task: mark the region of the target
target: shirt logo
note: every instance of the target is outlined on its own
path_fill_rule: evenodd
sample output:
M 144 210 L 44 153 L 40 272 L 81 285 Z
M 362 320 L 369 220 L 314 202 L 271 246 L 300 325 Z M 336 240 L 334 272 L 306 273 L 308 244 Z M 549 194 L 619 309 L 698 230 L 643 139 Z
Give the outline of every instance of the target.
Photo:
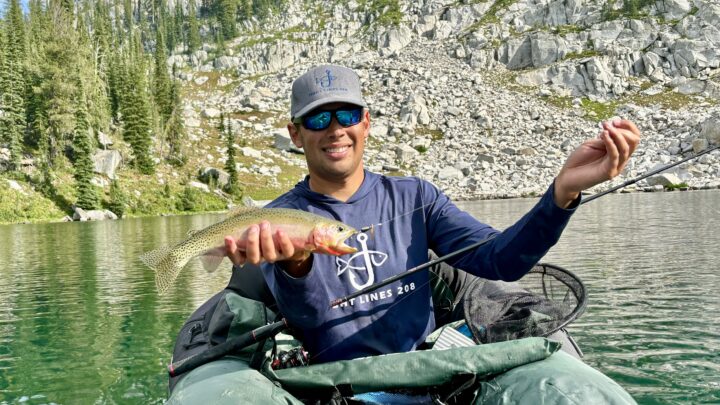
M 378 251 L 368 250 L 366 242 L 368 238 L 367 234 L 361 233 L 356 237 L 362 247 L 359 251 L 351 256 L 348 260 L 344 260 L 336 256 L 337 274 L 338 278 L 347 271 L 349 275 L 349 280 L 351 284 L 356 290 L 360 290 L 371 285 L 375 282 L 375 275 L 374 273 L 375 267 L 380 266 L 387 260 L 388 254 Z M 359 272 L 367 272 L 366 277 L 360 277 Z M 361 278 L 367 278 L 363 284 Z
M 331 86 L 333 81 L 338 78 L 337 77 L 332 75 L 330 69 L 326 69 L 326 75 L 318 78 L 318 77 L 315 78 L 316 84 L 320 86 L 322 88 L 327 88 Z

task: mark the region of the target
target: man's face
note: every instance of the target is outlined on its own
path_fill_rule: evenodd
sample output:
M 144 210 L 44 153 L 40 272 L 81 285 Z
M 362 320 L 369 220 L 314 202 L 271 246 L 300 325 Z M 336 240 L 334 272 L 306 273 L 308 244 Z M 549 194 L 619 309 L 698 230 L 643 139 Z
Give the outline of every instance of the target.
M 370 122 L 369 112 L 365 110 L 362 121 L 354 126 L 346 127 L 341 126 L 333 115 L 329 128 L 322 130 L 309 130 L 302 125 L 288 124 L 288 129 L 293 142 L 298 147 L 303 148 L 311 177 L 315 177 L 328 181 L 340 181 L 362 173 L 363 169 L 362 160 L 365 142 L 369 134 Z M 339 108 L 356 108 L 352 105 L 341 103 L 332 103 L 324 105 L 308 114 L 311 114 L 318 110 L 335 110 Z

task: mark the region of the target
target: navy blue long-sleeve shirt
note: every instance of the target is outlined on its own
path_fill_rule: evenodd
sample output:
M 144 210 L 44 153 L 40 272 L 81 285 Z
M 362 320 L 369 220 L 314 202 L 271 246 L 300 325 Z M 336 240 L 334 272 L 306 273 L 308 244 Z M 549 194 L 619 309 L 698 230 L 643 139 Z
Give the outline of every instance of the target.
M 330 308 L 331 301 L 427 262 L 429 249 L 442 256 L 496 234 L 491 241 L 447 262 L 451 265 L 486 279 L 516 280 L 527 273 L 558 240 L 574 209 L 561 209 L 554 204 L 552 186 L 535 206 L 516 223 L 502 232 L 482 223 L 456 206 L 447 196 L 427 181 L 412 177 L 388 177 L 365 171 L 364 181 L 355 194 L 345 202 L 311 191 L 307 178 L 290 191 L 271 202 L 268 206 L 300 209 L 338 220 L 358 229 L 375 224 L 374 232 L 362 233 L 348 240 L 347 244 L 358 248 L 358 252 L 337 257 L 315 253 L 310 273 L 298 279 L 289 275 L 277 265 L 266 264 L 262 266 L 265 279 L 282 313 L 294 327 L 301 329 L 306 347 L 315 363 L 414 350 L 435 327 L 428 272 L 419 272 L 339 306 Z

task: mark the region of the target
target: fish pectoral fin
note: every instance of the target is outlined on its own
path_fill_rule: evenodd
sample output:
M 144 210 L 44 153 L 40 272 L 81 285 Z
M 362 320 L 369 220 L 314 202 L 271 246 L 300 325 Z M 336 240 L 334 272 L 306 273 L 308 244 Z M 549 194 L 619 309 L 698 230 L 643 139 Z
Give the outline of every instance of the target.
M 216 271 L 219 266 L 222 262 L 226 255 L 225 248 L 223 247 L 209 250 L 199 256 L 200 261 L 204 269 L 209 273 Z

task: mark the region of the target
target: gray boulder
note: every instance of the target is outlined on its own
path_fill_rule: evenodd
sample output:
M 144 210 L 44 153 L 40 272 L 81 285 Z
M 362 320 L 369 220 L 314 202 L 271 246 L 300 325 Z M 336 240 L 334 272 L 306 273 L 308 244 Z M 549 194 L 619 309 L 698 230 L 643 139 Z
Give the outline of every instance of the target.
M 646 181 L 648 185 L 652 186 L 656 186 L 661 185 L 659 186 L 667 187 L 679 184 L 683 181 L 676 175 L 672 173 L 662 173 L 657 175 L 649 177 Z
M 114 220 L 118 219 L 117 215 L 112 212 L 108 210 L 84 210 L 78 207 L 75 207 L 72 219 L 75 221 L 82 221 L 80 222 L 91 221 Z
M 701 124 L 701 128 L 700 135 L 709 141 L 717 144 L 720 143 L 720 118 L 716 117 L 711 117 L 706 120 Z
M 216 186 L 221 188 L 225 186 L 228 182 L 229 178 L 229 174 L 223 170 L 218 169 L 210 167 L 205 167 L 200 171 L 199 175 L 199 179 L 204 183 L 209 184 L 212 182 L 214 182 Z
M 104 175 L 110 179 L 116 179 L 115 172 L 122 162 L 122 156 L 118 150 L 100 150 L 98 149 L 93 156 L 94 172 Z

